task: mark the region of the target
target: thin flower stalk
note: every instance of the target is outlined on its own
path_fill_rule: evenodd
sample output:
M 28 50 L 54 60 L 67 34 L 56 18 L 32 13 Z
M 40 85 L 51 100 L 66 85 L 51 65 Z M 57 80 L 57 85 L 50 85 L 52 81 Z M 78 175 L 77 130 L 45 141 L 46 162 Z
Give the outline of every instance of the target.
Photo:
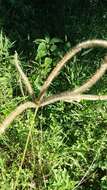
M 61 100 L 65 101 L 68 100 L 70 100 L 66 102 L 68 102 L 77 101 L 85 98 L 86 99 L 86 97 L 82 95 L 82 96 L 79 95 L 86 91 L 90 89 L 99 79 L 103 76 L 107 69 L 107 61 L 105 58 L 104 61 L 102 62 L 104 62 L 101 66 L 91 78 L 81 86 L 71 91 L 67 91 L 51 96 L 48 97 L 43 99 L 43 101 L 41 101 L 40 105 L 43 106 L 54 103 Z M 90 98 L 90 100 L 94 100 L 96 98 L 94 97 L 93 97 L 94 99 L 92 99 L 92 94 L 91 97 L 90 96 L 90 95 L 87 97 L 89 101 L 89 96 Z M 104 99 L 106 99 L 105 96 Z M 96 101 L 98 99 L 97 97 Z M 101 99 L 103 99 L 102 97 Z
M 69 60 L 83 49 L 90 48 L 98 47 L 107 48 L 107 41 L 105 40 L 90 40 L 80 43 L 73 48 L 67 53 L 65 55 L 58 63 L 56 66 L 49 75 L 48 77 L 41 88 L 40 97 L 39 95 L 39 100 L 42 100 L 48 88 L 53 80 L 58 75 L 60 71 L 63 67 Z
M 60 96 L 60 95 L 56 97 L 56 94 L 54 98 L 54 96 L 49 96 L 51 97 L 46 98 L 41 102 L 40 107 L 43 107 L 47 105 L 52 104 L 59 101 L 69 102 L 69 103 L 77 101 L 78 102 L 82 101 L 83 100 L 95 101 L 100 100 L 107 100 L 107 95 L 96 95 L 86 94 L 88 95 L 82 94 L 76 94 L 72 95 L 68 95 Z
M 5 131 L 8 127 L 14 120 L 15 118 L 27 109 L 30 108 L 37 108 L 37 105 L 35 103 L 31 102 L 25 102 L 27 103 L 20 104 L 14 111 L 10 113 L 2 123 L 0 126 L 0 134 L 4 133 Z
M 23 71 L 20 66 L 19 59 L 18 61 L 18 56 L 17 52 L 15 52 L 14 59 L 15 65 L 22 79 L 22 81 L 26 87 L 27 90 L 29 94 L 32 98 L 33 100 L 35 96 L 35 94 L 33 90 L 32 85 L 31 85 L 29 80 L 28 79 L 28 78 Z

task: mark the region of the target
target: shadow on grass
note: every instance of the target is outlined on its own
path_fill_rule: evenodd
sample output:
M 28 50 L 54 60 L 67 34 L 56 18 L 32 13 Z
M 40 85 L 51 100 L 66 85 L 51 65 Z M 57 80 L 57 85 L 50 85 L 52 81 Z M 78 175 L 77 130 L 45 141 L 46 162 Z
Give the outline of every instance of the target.
M 80 0 L 73 1 L 67 0 L 56 0 L 52 1 L 44 0 L 34 0 L 30 1 L 30 0 L 25 1 L 25 0 L 20 1 L 16 0 L 0 0 L 0 29 L 2 29 L 12 42 L 15 41 L 15 49 L 19 50 L 27 54 L 27 55 L 31 53 L 31 49 L 33 46 L 33 41 L 37 38 L 44 38 L 44 35 L 50 34 L 48 35 L 52 37 L 58 36 L 56 37 L 60 38 L 64 38 L 66 34 L 71 41 L 75 43 L 76 39 L 80 39 L 84 38 L 86 39 L 91 36 L 92 37 L 96 37 L 96 33 L 98 33 L 97 37 L 101 37 L 101 33 L 103 37 L 103 33 L 107 30 L 103 28 L 107 20 L 107 18 L 105 14 L 107 9 L 106 6 L 106 2 L 99 1 L 95 4 L 91 5 L 90 1 L 83 0 L 81 4 Z M 100 22 L 101 19 L 101 24 Z

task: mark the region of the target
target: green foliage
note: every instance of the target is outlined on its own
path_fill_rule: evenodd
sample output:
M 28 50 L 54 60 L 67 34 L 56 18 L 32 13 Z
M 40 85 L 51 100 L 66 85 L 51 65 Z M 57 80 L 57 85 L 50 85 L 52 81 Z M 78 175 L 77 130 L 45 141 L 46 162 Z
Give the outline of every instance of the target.
M 11 56 L 9 54 L 9 50 L 10 50 L 12 46 L 12 42 L 11 44 L 10 42 L 6 37 L 5 35 L 4 37 L 2 31 L 0 34 L 0 66 L 1 64 L 0 69 L 0 104 L 5 102 L 9 100 L 9 98 L 12 98 L 12 92 L 11 77 L 11 71 L 10 67 L 11 68 L 10 64 L 11 60 Z
M 35 45 L 37 48 L 37 52 L 36 52 L 34 64 L 36 69 L 36 75 L 34 75 L 33 74 L 32 79 L 34 82 L 34 86 L 36 93 L 39 89 L 40 91 L 40 88 L 46 78 L 50 72 L 54 65 L 57 59 L 62 56 L 63 52 L 62 50 L 62 52 L 57 48 L 64 43 L 63 42 L 63 41 L 57 38 L 54 38 L 50 39 L 50 37 L 45 37 L 45 39 L 37 39 L 34 41 Z M 35 70 L 34 71 L 35 73 Z
M 70 178 L 70 177 L 66 169 L 64 168 L 65 169 L 57 168 L 59 169 L 54 169 L 53 172 L 54 176 L 54 180 L 50 179 L 52 180 L 49 180 L 49 184 L 50 182 L 49 187 L 48 189 L 57 190 L 57 189 L 60 190 L 69 190 L 73 189 L 75 185 L 75 181 L 71 181 Z
M 1 83 L 0 90 L 0 104 L 9 100 L 9 98 L 12 98 L 12 88 L 10 83 L 9 85 L 10 78 L 11 77 L 7 75 L 7 77 L 5 74 L 5 77 L 1 77 L 0 80 L 0 85 Z
M 80 181 L 84 176 L 83 182 L 76 188 L 79 190 L 94 190 L 98 189 L 105 190 L 107 189 L 107 179 L 106 175 L 107 167 L 107 138 L 106 134 L 107 118 L 107 102 L 93 102 L 81 101 L 83 102 L 69 104 L 67 103 L 59 102 L 39 110 L 39 111 L 35 120 L 34 126 L 21 172 L 19 177 L 17 189 L 56 190 L 72 190 Z M 20 87 L 24 88 L 18 82 L 19 77 L 12 61 L 12 52 L 17 48 L 20 54 L 22 66 L 29 78 L 37 94 L 38 94 L 41 86 L 46 78 L 57 62 L 72 45 L 81 39 L 99 37 L 107 38 L 106 31 L 106 18 L 100 17 L 94 20 L 93 17 L 87 18 L 82 16 L 78 18 L 78 17 L 70 15 L 70 7 L 68 7 L 68 19 L 66 19 L 66 25 L 65 27 L 67 35 L 70 34 L 68 40 L 65 36 L 65 41 L 55 37 L 44 37 L 35 40 L 33 49 L 26 47 L 26 39 L 23 40 L 24 48 L 28 50 L 30 57 L 30 61 L 28 55 L 24 55 L 20 49 L 23 49 L 20 42 L 20 48 L 15 44 L 11 43 L 9 39 L 5 36 L 3 32 L 0 33 L 0 122 L 19 104 L 25 100 L 26 96 L 22 96 Z M 13 190 L 23 153 L 28 133 L 35 113 L 31 110 L 28 111 L 19 116 L 9 128 L 4 135 L 0 136 L 0 189 L 5 190 L 9 189 Z M 65 89 L 70 89 L 80 85 L 99 67 L 100 57 L 103 53 L 99 50 L 89 51 L 82 52 L 82 56 L 78 55 L 65 66 L 61 73 L 53 83 L 49 89 L 48 94 L 52 94 L 58 91 L 62 91 Z M 107 79 L 105 75 L 100 82 L 93 87 L 92 91 L 94 94 L 99 93 L 103 94 L 107 93 Z M 26 34 L 25 28 L 22 30 L 23 23 L 18 22 L 18 28 L 21 24 L 21 31 Z M 15 5 L 16 1 L 11 0 L 12 5 Z M 20 41 L 21 43 L 22 41 L 21 35 L 18 33 Z M 22 2 L 24 10 L 28 9 Z M 14 36 L 13 30 L 10 36 Z M 103 14 L 99 11 L 98 16 Z M 72 38 L 71 43 L 69 42 L 69 38 Z M 77 29 L 77 33 L 73 32 Z M 23 14 L 25 15 L 26 11 Z

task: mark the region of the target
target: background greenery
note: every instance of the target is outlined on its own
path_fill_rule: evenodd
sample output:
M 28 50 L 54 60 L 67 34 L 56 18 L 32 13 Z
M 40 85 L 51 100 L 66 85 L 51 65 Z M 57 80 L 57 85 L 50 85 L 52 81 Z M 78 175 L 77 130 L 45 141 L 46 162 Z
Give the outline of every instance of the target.
M 96 38 L 107 39 L 107 4 L 106 0 L 93 1 L 79 0 L 73 1 L 68 0 L 50 1 L 34 0 L 36 1 L 24 0 L 0 0 L 0 65 L 0 122 L 19 104 L 28 98 L 19 76 L 11 59 L 16 49 L 20 57 L 22 67 L 32 84 L 35 90 L 35 94 L 38 95 L 41 86 L 48 75 L 67 50 L 79 42 L 84 40 Z M 81 184 L 75 189 L 82 190 L 107 190 L 107 139 L 106 135 L 107 125 L 107 102 L 98 102 L 81 101 L 83 102 L 70 104 L 59 102 L 39 110 L 35 122 L 34 127 L 22 169 L 19 178 L 17 189 L 56 190 L 72 190 L 78 184 L 89 168 L 89 172 Z M 30 125 L 31 126 L 34 113 L 31 109 L 17 118 L 4 135 L 0 136 L 0 190 L 14 189 L 14 184 L 16 179 L 24 149 Z M 65 90 L 77 87 L 92 75 L 100 65 L 101 59 L 104 55 L 106 51 L 98 49 L 83 52 L 70 61 L 63 69 L 60 74 L 52 84 L 48 91 L 48 95 Z M 99 94 L 107 94 L 107 79 L 106 75 L 90 90 L 90 93 Z

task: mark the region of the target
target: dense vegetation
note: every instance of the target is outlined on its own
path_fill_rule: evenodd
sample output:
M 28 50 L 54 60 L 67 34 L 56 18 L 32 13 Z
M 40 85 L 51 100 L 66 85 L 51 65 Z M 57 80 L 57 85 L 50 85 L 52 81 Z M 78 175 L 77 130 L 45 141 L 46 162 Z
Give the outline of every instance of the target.
M 107 101 L 98 101 L 94 102 L 84 101 L 68 104 L 70 103 L 59 102 L 40 109 L 34 119 L 34 110 L 28 110 L 15 120 L 4 135 L 0 135 L 0 190 L 14 189 L 17 180 L 17 189 L 55 190 L 73 190 L 76 186 L 78 190 L 107 190 L 107 137 L 106 133 L 107 127 Z M 21 66 L 31 82 L 35 90 L 35 94 L 38 95 L 42 84 L 52 69 L 67 51 L 77 43 L 87 39 L 97 38 L 107 40 L 107 5 L 106 0 L 100 1 L 88 1 L 84 0 L 80 5 L 80 0 L 54 1 L 49 4 L 47 0 L 43 5 L 43 1 L 17 0 L 1 0 L 0 3 L 0 88 L 0 122 L 19 104 L 27 99 L 28 95 L 22 83 L 21 79 L 14 66 L 13 57 L 15 51 L 17 51 L 20 58 Z M 101 59 L 104 55 L 106 51 L 98 48 L 90 51 L 86 50 L 81 53 L 72 60 L 64 67 L 60 74 L 52 84 L 48 91 L 48 95 L 74 88 L 80 85 L 94 73 L 101 63 Z M 89 92 L 93 94 L 107 94 L 107 76 L 105 75 Z M 27 136 L 31 125 L 33 124 L 32 133 L 25 157 L 23 165 L 18 176 L 19 169 L 24 152 Z

